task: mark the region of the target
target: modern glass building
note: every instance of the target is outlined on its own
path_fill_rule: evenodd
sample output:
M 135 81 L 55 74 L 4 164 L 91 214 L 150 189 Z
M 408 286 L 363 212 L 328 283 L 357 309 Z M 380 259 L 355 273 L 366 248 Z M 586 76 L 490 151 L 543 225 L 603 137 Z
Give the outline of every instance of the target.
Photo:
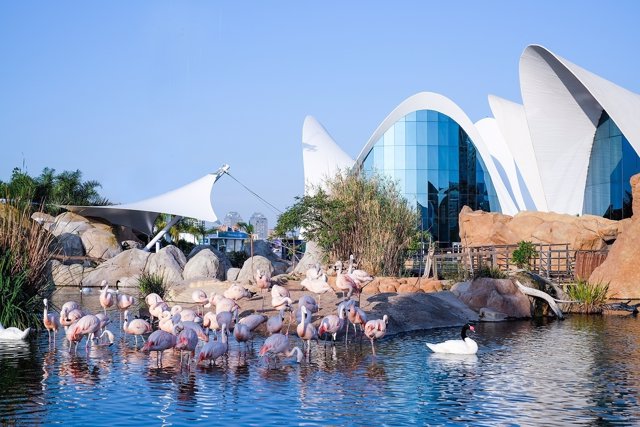
M 402 193 L 412 205 L 416 206 L 421 217 L 421 228 L 430 232 L 436 241 L 449 243 L 459 240 L 458 213 L 465 204 L 475 210 L 499 211 L 500 207 L 496 193 L 487 169 L 472 140 L 458 123 L 448 116 L 433 110 L 418 110 L 405 115 L 388 128 L 380 138 L 375 142 L 362 162 L 362 170 L 366 173 L 377 172 L 389 177 L 397 182 Z
M 631 194 L 630 177 L 640 171 L 640 158 L 624 135 L 605 110 L 603 111 L 597 126 L 589 162 L 585 192 L 583 212 L 617 220 L 630 217 L 632 213 L 631 209 L 632 199 Z

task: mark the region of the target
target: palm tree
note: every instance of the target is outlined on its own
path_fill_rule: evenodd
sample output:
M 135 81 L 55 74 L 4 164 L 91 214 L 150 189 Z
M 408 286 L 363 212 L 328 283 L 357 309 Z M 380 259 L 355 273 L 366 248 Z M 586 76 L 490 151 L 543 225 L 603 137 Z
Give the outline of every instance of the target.
M 253 257 L 253 242 L 255 229 L 253 225 L 245 222 L 240 222 L 237 224 L 240 230 L 245 232 L 249 235 L 250 245 L 250 256 Z

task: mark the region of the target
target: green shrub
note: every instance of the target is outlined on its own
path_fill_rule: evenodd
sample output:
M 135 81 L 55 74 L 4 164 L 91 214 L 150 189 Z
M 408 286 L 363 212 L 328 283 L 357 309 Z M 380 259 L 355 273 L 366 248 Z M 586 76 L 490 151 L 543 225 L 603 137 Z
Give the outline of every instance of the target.
M 513 251 L 512 256 L 512 261 L 520 268 L 529 268 L 529 264 L 530 260 L 536 253 L 535 247 L 533 243 L 528 241 L 520 241 L 518 244 L 518 248 Z
M 168 285 L 163 274 L 155 273 L 151 273 L 143 272 L 138 280 L 138 286 L 140 293 L 143 297 L 152 293 L 156 293 L 162 298 L 164 298 Z
M 579 312 L 588 313 L 601 313 L 603 305 L 607 302 L 607 297 L 609 286 L 608 282 L 605 284 L 601 282 L 594 284 L 592 284 L 585 280 L 580 280 L 574 285 L 568 286 L 567 295 L 572 301 L 577 301 L 577 303 L 573 303 L 571 309 Z
M 503 279 L 507 278 L 507 274 L 503 272 L 497 267 L 491 267 L 482 265 L 479 269 L 475 270 L 474 279 L 480 278 L 484 278 Z
M 0 322 L 6 327 L 13 326 L 22 329 L 29 327 L 41 328 L 41 323 L 38 319 L 38 314 L 42 312 L 42 298 L 50 293 L 52 285 L 48 279 L 47 266 L 52 254 L 48 251 L 54 236 L 31 219 L 32 205 L 9 197 L 5 197 L 6 202 L 0 205 Z

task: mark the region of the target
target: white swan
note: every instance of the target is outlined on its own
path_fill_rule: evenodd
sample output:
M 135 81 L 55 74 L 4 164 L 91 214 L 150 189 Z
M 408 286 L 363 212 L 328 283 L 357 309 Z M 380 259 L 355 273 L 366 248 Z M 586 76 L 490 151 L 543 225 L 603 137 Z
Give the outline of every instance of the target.
M 0 322 L 0 340 L 25 340 L 28 335 L 30 331 L 30 328 L 28 328 L 23 331 L 19 329 L 14 327 L 10 327 L 5 329 Z
M 425 343 L 433 352 L 437 353 L 460 354 L 476 354 L 478 350 L 478 346 L 476 342 L 470 338 L 466 336 L 468 330 L 475 332 L 474 326 L 468 323 L 462 327 L 461 334 L 462 339 L 454 340 L 448 340 L 439 344 Z

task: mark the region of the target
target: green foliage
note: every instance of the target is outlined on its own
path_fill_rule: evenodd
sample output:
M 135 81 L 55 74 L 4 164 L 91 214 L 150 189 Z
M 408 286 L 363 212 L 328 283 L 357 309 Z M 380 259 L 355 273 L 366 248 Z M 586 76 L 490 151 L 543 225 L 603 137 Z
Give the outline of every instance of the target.
M 577 306 L 577 311 L 585 313 L 598 313 L 602 312 L 602 307 L 607 301 L 607 296 L 609 288 L 609 284 L 600 282 L 595 284 L 592 284 L 585 280 L 580 280 L 574 285 L 568 286 L 566 294 L 572 301 L 578 301 L 578 303 L 572 304 Z
M 502 271 L 497 267 L 492 267 L 483 265 L 474 272 L 474 279 L 483 278 L 504 279 L 508 277 L 507 274 Z
M 403 254 L 415 235 L 417 216 L 416 212 L 408 206 L 407 202 L 401 195 L 396 183 L 378 174 L 369 177 L 359 173 L 346 171 L 338 173 L 334 178 L 327 179 L 322 186 L 312 188 L 307 195 L 296 198 L 296 203 L 279 217 L 274 233 L 277 237 L 285 237 L 289 231 L 301 228 L 304 232 L 305 239 L 316 242 L 325 252 L 331 260 L 348 259 L 352 253 L 358 261 L 358 267 L 363 269 L 374 275 L 399 276 L 403 262 Z
M 249 258 L 249 256 L 246 252 L 242 251 L 234 251 L 232 252 L 228 252 L 227 254 L 232 266 L 235 268 L 242 268 L 242 265 L 243 267 L 245 261 Z
M 81 170 L 66 171 L 56 174 L 55 169 L 45 168 L 39 176 L 33 177 L 19 168 L 14 168 L 9 183 L 0 182 L 0 194 L 10 194 L 13 198 L 30 202 L 38 206 L 42 205 L 47 213 L 55 215 L 61 211 L 56 205 L 107 205 L 111 203 L 99 194 L 98 189 L 102 185 L 95 180 L 83 181 Z
M 158 294 L 162 298 L 164 298 L 168 285 L 163 274 L 143 272 L 138 280 L 138 287 L 141 295 L 144 296 L 154 293 Z
M 530 260 L 536 253 L 535 247 L 533 243 L 528 241 L 519 241 L 517 249 L 513 251 L 512 256 L 512 261 L 520 268 L 528 268 Z
M 424 244 L 425 253 L 428 249 L 428 245 L 432 240 L 432 236 L 430 232 L 420 230 L 416 230 L 409 243 L 407 249 L 413 251 L 417 251 L 422 250 Z
M 30 203 L 25 203 L 18 199 L 6 197 L 6 203 L 0 204 L 0 321 L 5 327 L 14 326 L 23 329 L 27 327 L 41 327 L 37 316 L 41 312 L 42 296 L 48 294 L 51 289 L 46 270 L 47 264 L 51 257 L 49 249 L 53 236 L 30 218 L 32 211 Z

